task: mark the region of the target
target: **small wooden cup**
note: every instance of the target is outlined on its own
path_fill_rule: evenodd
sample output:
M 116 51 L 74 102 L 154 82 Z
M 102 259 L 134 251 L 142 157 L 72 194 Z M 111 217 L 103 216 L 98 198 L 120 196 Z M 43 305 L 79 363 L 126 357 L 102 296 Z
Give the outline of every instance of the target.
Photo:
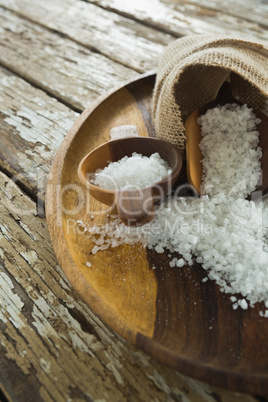
M 98 147 L 85 156 L 81 161 L 78 168 L 78 176 L 81 181 L 89 191 L 91 195 L 99 201 L 107 205 L 115 205 L 122 221 L 129 226 L 140 226 L 152 220 L 154 215 L 154 203 L 165 197 L 171 190 L 180 173 L 182 166 L 182 157 L 177 148 L 167 141 L 145 137 L 134 137 L 110 141 Z M 117 161 L 125 156 L 130 157 L 134 151 L 145 156 L 150 156 L 154 153 L 158 152 L 161 158 L 167 162 L 173 171 L 160 181 L 150 186 L 141 189 L 112 191 L 97 186 L 89 182 L 89 177 L 92 176 L 97 169 L 102 169 L 112 162 Z

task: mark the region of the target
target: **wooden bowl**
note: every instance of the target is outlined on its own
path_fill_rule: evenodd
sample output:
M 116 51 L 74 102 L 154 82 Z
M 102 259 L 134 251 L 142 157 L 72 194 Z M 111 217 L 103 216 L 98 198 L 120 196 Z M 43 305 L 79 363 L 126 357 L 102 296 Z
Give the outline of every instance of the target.
M 142 225 L 150 221 L 154 215 L 154 203 L 164 198 L 171 190 L 180 173 L 182 166 L 182 158 L 180 153 L 177 148 L 170 143 L 166 141 L 153 138 L 137 137 L 109 141 L 100 146 L 89 153 L 81 160 L 78 169 L 78 176 L 81 181 L 87 188 L 92 196 L 104 204 L 117 207 L 118 214 L 123 222 L 129 226 L 135 226 Z M 134 151 L 145 156 L 150 156 L 154 153 L 158 152 L 161 158 L 167 162 L 173 171 L 160 181 L 142 189 L 113 191 L 98 187 L 90 182 L 88 177 L 92 176 L 97 169 L 102 169 L 107 166 L 109 162 L 114 162 L 126 156 L 130 157 Z

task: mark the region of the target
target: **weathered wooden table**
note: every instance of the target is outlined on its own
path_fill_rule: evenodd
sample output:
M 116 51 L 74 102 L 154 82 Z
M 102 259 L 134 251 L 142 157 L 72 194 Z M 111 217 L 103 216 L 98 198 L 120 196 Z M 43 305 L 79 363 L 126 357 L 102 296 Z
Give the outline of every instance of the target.
M 25 401 L 130 401 L 250 401 L 265 400 L 254 396 L 238 394 L 193 380 L 155 361 L 122 339 L 101 322 L 73 289 L 56 260 L 50 241 L 43 210 L 45 188 L 53 158 L 63 139 L 80 112 L 101 94 L 127 80 L 137 77 L 140 73 L 155 69 L 163 48 L 177 37 L 193 33 L 236 33 L 251 34 L 257 38 L 268 39 L 268 5 L 266 0 L 243 1 L 239 0 L 190 0 L 184 1 L 168 0 L 134 1 L 114 0 L 0 0 L 0 181 L 0 365 L 0 400 Z

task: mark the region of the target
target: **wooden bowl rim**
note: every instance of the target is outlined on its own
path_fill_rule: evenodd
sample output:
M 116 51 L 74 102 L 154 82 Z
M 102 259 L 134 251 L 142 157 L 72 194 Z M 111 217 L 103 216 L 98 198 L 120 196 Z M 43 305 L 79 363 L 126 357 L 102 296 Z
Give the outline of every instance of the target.
M 182 166 L 182 157 L 181 153 L 178 148 L 168 141 L 156 138 L 148 137 L 144 137 L 130 137 L 108 141 L 102 144 L 95 148 L 83 157 L 79 164 L 77 171 L 78 172 L 78 176 L 83 185 L 86 186 L 89 191 L 92 190 L 98 191 L 107 194 L 116 196 L 121 190 L 109 190 L 98 186 L 93 184 L 88 181 L 83 173 L 82 167 L 86 160 L 91 157 L 92 154 L 97 151 L 111 142 L 114 144 L 128 141 L 133 139 L 135 140 L 142 141 L 159 142 L 164 143 L 169 146 L 172 150 L 176 152 L 178 158 L 177 162 L 172 170 L 169 174 L 159 181 L 154 183 L 151 185 L 141 188 L 141 190 L 152 189 L 157 187 L 162 186 L 171 179 L 176 176 L 179 176 Z M 133 191 L 133 194 L 136 190 L 128 190 L 129 194 Z

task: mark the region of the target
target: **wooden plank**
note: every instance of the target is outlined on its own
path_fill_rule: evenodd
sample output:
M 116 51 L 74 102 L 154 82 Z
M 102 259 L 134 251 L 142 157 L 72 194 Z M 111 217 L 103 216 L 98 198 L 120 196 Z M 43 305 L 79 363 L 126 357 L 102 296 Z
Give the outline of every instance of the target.
M 244 11 L 244 6 L 234 6 L 231 0 L 220 4 L 212 0 L 209 5 L 203 4 L 199 5 L 197 1 L 180 3 L 174 2 L 170 4 L 157 0 L 147 3 L 143 1 L 128 2 L 120 0 L 92 0 L 88 3 L 76 0 L 58 0 L 56 4 L 53 0 L 48 0 L 37 7 L 33 7 L 32 0 L 1 0 L 0 4 L 51 29 L 58 31 L 90 48 L 96 49 L 101 53 L 141 72 L 151 69 L 156 67 L 159 57 L 164 47 L 173 40 L 172 36 L 159 32 L 159 28 L 176 37 L 188 34 L 200 33 L 223 34 L 237 33 L 250 34 L 260 38 L 267 38 L 267 7 L 256 0 L 257 6 L 248 5 Z M 104 9 L 94 6 L 96 5 L 103 7 Z M 117 12 L 112 14 L 109 10 Z M 135 19 L 135 23 L 129 19 Z M 144 24 L 138 24 L 138 20 Z M 249 18 L 245 20 L 245 16 Z
M 54 0 L 49 0 L 38 7 L 32 7 L 32 0 L 15 0 L 11 2 L 7 0 L 1 0 L 0 3 L 13 10 L 23 15 L 60 32 L 88 46 L 93 46 L 104 54 L 140 71 L 151 69 L 162 50 L 162 46 L 167 44 L 173 39 L 149 27 L 160 29 L 176 37 L 188 34 L 200 33 L 223 34 L 237 33 L 250 34 L 260 38 L 267 39 L 267 6 L 256 0 L 252 3 L 226 1 L 220 3 L 214 0 L 199 2 L 198 0 L 167 3 L 163 1 L 155 0 L 148 2 L 141 1 L 129 2 L 118 0 L 87 0 L 89 4 L 76 0 L 58 0 L 56 6 Z M 101 10 L 93 5 L 97 5 L 105 9 Z M 147 27 L 137 23 L 137 21 L 147 25 Z M 109 9 L 117 14 L 108 13 Z M 134 19 L 136 23 L 127 19 L 128 18 Z M 94 21 L 91 20 L 94 14 Z M 117 38 L 121 38 L 119 43 Z
M 150 26 L 158 28 L 175 36 L 198 33 L 219 34 L 227 35 L 241 33 L 264 39 L 268 38 L 267 32 L 268 18 L 267 4 L 263 4 L 260 0 L 254 0 L 253 2 L 235 1 L 230 0 L 224 1 L 214 0 L 172 1 L 168 2 L 164 0 L 154 0 L 147 2 L 140 0 L 133 2 L 129 2 L 122 0 L 86 0 L 93 4 L 98 5 L 108 10 L 116 12 L 128 17 L 147 24 Z
M 42 91 L 33 87 L 18 77 L 10 73 L 6 70 L 0 68 L 0 134 L 1 140 L 0 167 L 9 173 L 13 177 L 14 181 L 19 181 L 28 191 L 34 198 L 39 197 L 43 199 L 47 177 L 55 154 L 66 134 L 77 117 L 78 114 L 62 104 L 55 99 L 50 97 Z
M 63 272 L 58 265 L 51 246 L 45 221 L 35 216 L 35 204 L 4 174 L 0 173 L 0 299 L 1 303 L 0 318 L 1 337 L 0 342 L 0 385 L 14 402 L 29 402 L 29 394 L 32 400 L 38 401 L 95 400 L 109 401 L 136 400 L 153 400 L 157 401 L 180 400 L 202 402 L 208 401 L 237 402 L 256 402 L 256 399 L 248 395 L 236 394 L 197 382 L 159 364 L 118 337 L 99 320 L 72 289 Z
M 81 110 L 99 95 L 122 82 L 136 76 L 137 72 L 121 65 L 83 47 L 74 42 L 49 31 L 40 26 L 25 20 L 1 8 L 0 17 L 1 34 L 0 39 L 0 64 L 21 76 L 33 84 L 41 88 L 77 110 Z
M 53 30 L 62 33 L 73 40 L 82 44 L 90 49 L 96 50 L 100 53 L 129 67 L 141 72 L 155 68 L 164 46 L 171 42 L 174 38 L 169 35 L 128 19 L 117 14 L 109 12 L 84 1 L 76 0 L 47 0 L 35 7 L 32 0 L 15 0 L 11 2 L 8 0 L 0 0 L 0 4 L 36 22 Z
M 265 0 L 253 0 L 249 1 L 239 0 L 234 1 L 232 0 L 225 0 L 224 2 L 216 0 L 189 0 L 182 2 L 181 7 L 189 7 L 192 5 L 198 6 L 197 10 L 203 8 L 205 13 L 206 9 L 209 14 L 209 10 L 214 10 L 226 14 L 226 16 L 231 15 L 238 18 L 239 20 L 250 21 L 264 27 L 268 27 L 268 7 L 267 2 L 265 5 Z M 177 9 L 178 5 L 174 2 L 174 5 Z

